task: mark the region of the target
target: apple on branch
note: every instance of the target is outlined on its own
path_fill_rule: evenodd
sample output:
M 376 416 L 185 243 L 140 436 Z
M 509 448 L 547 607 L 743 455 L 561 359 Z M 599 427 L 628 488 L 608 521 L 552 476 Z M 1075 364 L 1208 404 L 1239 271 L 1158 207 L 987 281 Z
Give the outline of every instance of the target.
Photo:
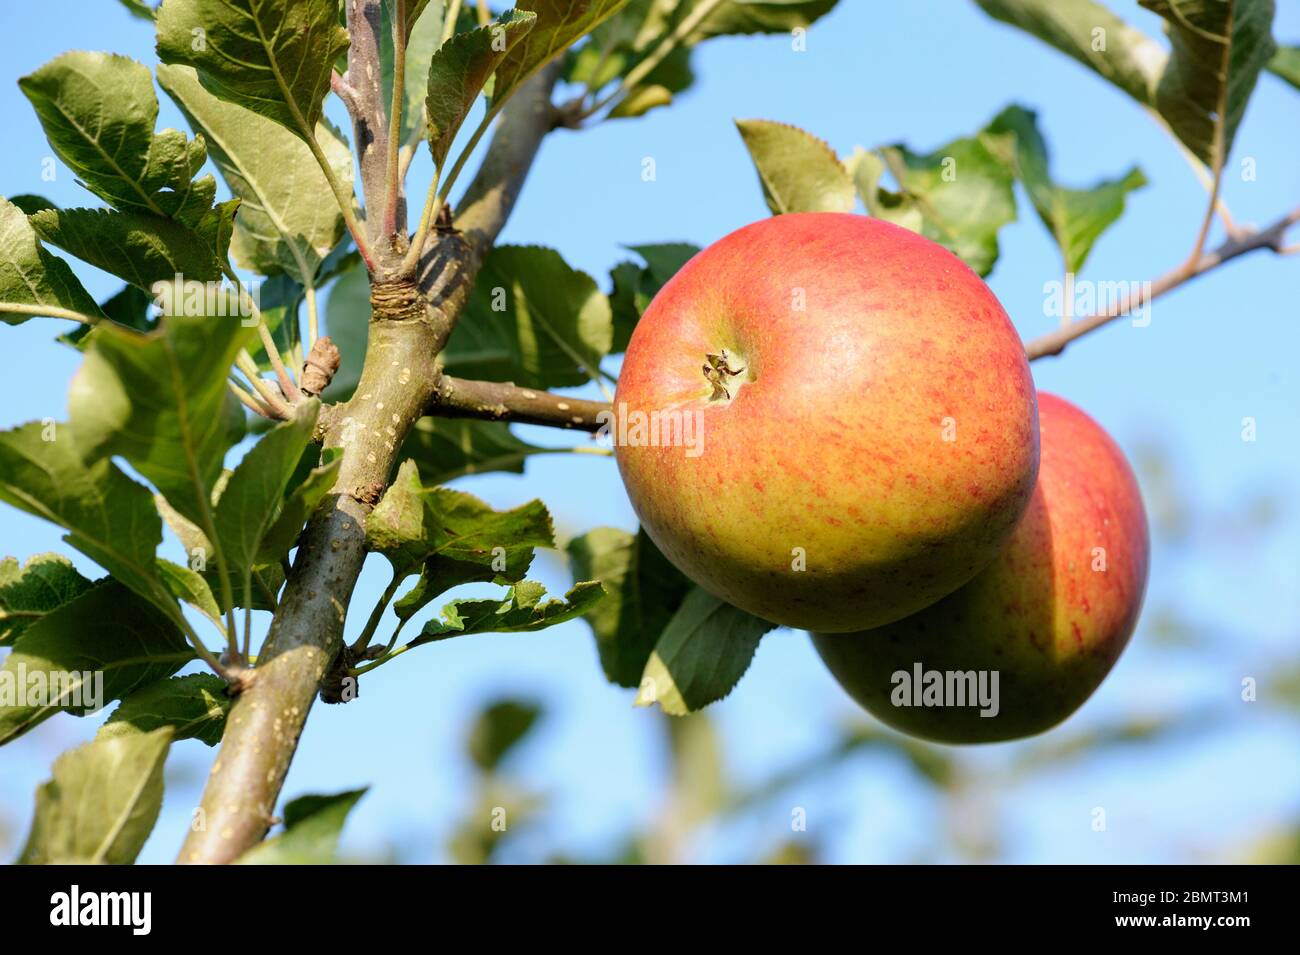
M 632 503 L 652 540 L 681 571 L 720 598 L 779 625 L 833 632 L 880 626 L 922 609 L 967 582 L 994 558 L 1030 500 L 1038 465 L 1036 398 L 1022 343 L 997 299 L 975 273 L 940 245 L 879 219 L 840 213 L 785 214 L 743 227 L 699 253 L 659 292 L 635 328 L 619 380 L 615 406 L 632 412 L 697 414 L 702 447 L 690 454 L 670 443 L 623 442 L 616 447 L 618 465 Z
M 1149 549 L 1147 522 L 1137 482 L 1120 449 L 1101 427 L 1078 408 L 1060 398 L 1040 392 L 1039 402 L 1042 454 L 1037 487 L 1026 514 L 999 557 L 971 582 L 924 611 L 868 633 L 814 634 L 814 645 L 833 675 L 857 702 L 886 724 L 912 735 L 948 743 L 988 742 L 1015 739 L 1048 730 L 1072 714 L 1094 693 L 1128 642 L 1138 619 L 1148 573 Z M 966 697 L 981 677 L 998 691 L 991 707 L 949 697 L 947 686 L 960 687 Z M 917 674 L 938 674 L 943 683 L 932 706 L 912 684 Z

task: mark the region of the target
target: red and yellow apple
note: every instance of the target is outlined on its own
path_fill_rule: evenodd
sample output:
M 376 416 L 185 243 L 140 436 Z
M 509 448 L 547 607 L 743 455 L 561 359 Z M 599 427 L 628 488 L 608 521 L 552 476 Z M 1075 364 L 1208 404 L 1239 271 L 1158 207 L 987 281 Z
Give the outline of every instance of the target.
M 835 678 L 857 702 L 886 724 L 912 735 L 947 743 L 991 742 L 1019 738 L 1049 729 L 1073 713 L 1098 687 L 1128 642 L 1137 620 L 1147 579 L 1149 552 L 1147 522 L 1137 483 L 1120 449 L 1101 427 L 1079 409 L 1056 396 L 1039 393 L 1041 460 L 1036 489 L 1025 515 L 997 559 L 964 587 L 919 613 L 869 632 L 813 635 L 814 645 Z M 996 689 L 985 702 L 972 699 L 971 687 Z
M 960 587 L 991 561 L 1021 517 L 1032 493 L 1039 459 L 1035 395 L 1021 341 L 997 300 L 980 278 L 944 248 L 903 228 L 865 216 L 831 213 L 777 215 L 742 228 L 697 254 L 658 293 L 633 331 L 614 398 L 616 419 L 683 416 L 698 424 L 699 447 L 684 448 L 666 422 L 653 442 L 646 427 L 615 432 L 617 462 L 632 504 L 651 539 L 679 570 L 725 601 L 780 625 L 834 632 L 877 627 L 919 610 Z

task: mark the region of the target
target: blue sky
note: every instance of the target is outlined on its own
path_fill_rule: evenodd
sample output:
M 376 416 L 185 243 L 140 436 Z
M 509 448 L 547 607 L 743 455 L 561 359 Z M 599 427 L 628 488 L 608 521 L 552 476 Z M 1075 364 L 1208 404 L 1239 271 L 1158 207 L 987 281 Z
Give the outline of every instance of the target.
M 757 117 L 792 122 L 826 139 L 838 153 L 902 140 L 921 152 L 975 130 L 1010 102 L 1034 108 L 1051 149 L 1053 176 L 1080 187 L 1140 165 L 1152 184 L 1130 197 L 1129 211 L 1095 248 L 1083 277 L 1109 281 L 1154 279 L 1188 254 L 1206 196 L 1169 139 L 1128 98 L 1071 61 L 958 0 L 920 0 L 896 4 L 847 0 L 810 31 L 806 52 L 792 52 L 788 37 L 721 39 L 698 48 L 696 86 L 669 110 L 548 138 L 502 242 L 548 244 L 602 283 L 627 244 L 676 240 L 706 244 L 767 212 L 732 118 Z M 1110 680 L 1066 729 L 1074 730 L 1112 717 L 1201 704 L 1234 705 L 1241 679 L 1296 654 L 1300 623 L 1298 513 L 1286 495 L 1300 463 L 1295 356 L 1300 350 L 1299 261 L 1258 252 L 1157 301 L 1146 329 L 1120 322 L 1033 366 L 1037 384 L 1086 408 L 1134 458 L 1143 447 L 1161 447 L 1202 528 L 1178 545 L 1157 535 L 1144 624 Z M 518 694 L 543 701 L 549 713 L 514 766 L 519 777 L 553 797 L 543 838 L 521 841 L 521 856 L 543 844 L 598 852 L 626 831 L 653 821 L 662 795 L 661 720 L 603 681 L 586 624 L 574 622 L 541 634 L 469 638 L 420 649 L 363 681 L 360 701 L 314 710 L 285 791 L 290 795 L 373 785 L 350 822 L 345 846 L 366 853 L 397 843 L 410 861 L 442 860 L 442 843 L 470 800 L 461 740 L 475 707 L 497 694 Z M 699 834 L 691 859 L 738 860 L 788 835 L 790 806 L 807 808 L 810 833 L 836 862 L 917 858 L 934 832 L 1000 830 L 1015 861 L 1172 861 L 1196 859 L 1300 814 L 1295 728 L 1259 709 L 1191 741 L 1091 761 L 1020 784 L 1007 775 L 1022 743 L 964 752 L 971 794 L 955 821 L 893 756 L 863 756 L 730 824 Z M 40 192 L 61 205 L 87 203 L 87 196 L 62 166 L 54 183 L 41 181 L 42 160 L 52 153 L 15 80 L 66 49 L 112 50 L 154 64 L 151 30 L 108 0 L 47 0 L 0 10 L 0 109 L 8 146 L 0 155 L 0 193 Z M 723 735 L 730 774 L 755 781 L 813 752 L 833 727 L 862 718 L 825 673 L 803 635 L 782 630 L 766 639 L 740 688 L 711 711 Z M 1238 221 L 1262 224 L 1300 202 L 1300 93 L 1265 75 L 1238 134 L 1223 193 Z M 526 476 L 489 476 L 460 483 L 500 508 L 542 496 L 565 536 L 604 524 L 631 528 L 636 523 L 611 462 L 589 456 L 547 456 L 530 462 Z M 53 342 L 61 323 L 36 320 L 3 331 L 0 426 L 65 415 L 66 388 L 78 356 Z M 989 281 L 1026 339 L 1050 329 L 1056 320 L 1042 315 L 1043 284 L 1060 276 L 1058 253 L 1023 196 L 1018 221 L 1001 232 L 1002 256 Z M 30 817 L 32 793 L 56 753 L 93 733 L 96 721 L 53 720 L 0 753 L 0 825 L 19 841 Z M 165 862 L 178 844 L 212 751 L 187 742 L 169 762 L 169 801 L 144 860 Z M 0 552 L 20 557 L 64 547 L 52 525 L 0 508 Z M 1169 654 L 1143 640 L 1154 614 L 1168 610 L 1212 634 L 1206 652 Z M 362 578 L 348 632 L 354 634 L 387 575 L 372 565 Z M 1300 5 L 1282 3 L 1274 30 L 1281 41 L 1300 42 Z M 1136 26 L 1158 35 L 1159 20 L 1127 2 L 1110 4 Z M 119 288 L 118 280 L 79 266 L 85 285 L 102 298 Z M 1251 530 L 1247 518 L 1262 494 L 1278 501 L 1267 526 Z M 562 592 L 568 571 L 555 559 L 539 561 L 542 581 Z M 412 168 L 412 193 L 420 194 L 431 170 L 424 156 Z M 569 436 L 525 428 L 529 440 L 562 445 Z M 1106 806 L 1108 831 L 1092 832 L 1089 812 Z M 186 127 L 163 96 L 161 125 Z M 1244 417 L 1258 421 L 1258 440 L 1240 440 Z M 656 159 L 657 181 L 641 180 L 645 156 Z M 1243 181 L 1238 162 L 1254 159 L 1255 181 Z

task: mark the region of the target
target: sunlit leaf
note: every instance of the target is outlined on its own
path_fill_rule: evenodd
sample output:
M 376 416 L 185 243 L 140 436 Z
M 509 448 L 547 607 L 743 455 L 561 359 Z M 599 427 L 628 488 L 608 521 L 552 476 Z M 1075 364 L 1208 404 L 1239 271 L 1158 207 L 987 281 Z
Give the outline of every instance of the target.
M 20 88 L 33 104 L 47 137 L 58 155 L 91 190 L 118 209 L 168 218 L 193 226 L 212 207 L 216 183 L 210 175 L 194 181 L 207 156 L 202 139 L 190 141 L 176 129 L 154 134 L 158 105 L 149 68 L 128 58 L 114 54 L 74 51 L 63 54 L 19 81 Z
M 748 668 L 761 637 L 775 626 L 720 600 L 696 586 L 688 594 L 663 631 L 645 667 L 636 701 L 637 705 L 648 706 L 658 704 L 668 715 L 679 716 L 699 709 L 728 695 Z
M 156 682 L 124 699 L 97 734 L 97 740 L 150 733 L 162 727 L 171 728 L 175 740 L 196 739 L 211 747 L 219 743 L 224 731 L 226 717 L 235 700 L 227 694 L 225 681 L 211 673 L 197 673 Z
M 20 860 L 19 864 L 133 864 L 157 821 L 163 799 L 163 769 L 172 738 L 169 727 L 154 732 L 94 741 L 62 754 L 54 763 L 52 779 L 37 790 L 35 818 Z
M 989 126 L 990 133 L 1009 131 L 1015 135 L 1014 165 L 1039 215 L 1059 246 L 1067 272 L 1080 272 L 1099 235 L 1123 214 L 1127 193 L 1145 185 L 1147 181 L 1140 169 L 1134 167 L 1121 178 L 1102 182 L 1088 189 L 1073 189 L 1057 185 L 1050 177 L 1047 147 L 1037 127 L 1036 114 L 1017 105 L 1005 109 Z
M 691 582 L 667 561 L 641 529 L 635 534 L 612 528 L 597 528 L 570 541 L 567 548 L 575 580 L 599 580 L 608 595 L 585 615 L 595 635 L 602 667 L 608 680 L 624 687 L 638 687 L 647 663 L 661 635 L 691 588 Z
M 442 168 L 456 134 L 490 76 L 537 23 L 537 16 L 525 11 L 511 11 L 502 20 L 483 27 L 455 35 L 433 55 L 427 75 L 427 135 L 435 165 Z
M 336 60 L 348 47 L 347 32 L 339 24 L 336 0 L 167 0 L 157 17 L 157 53 L 164 63 L 194 66 L 204 87 L 218 97 L 270 118 L 305 140 L 312 136 L 322 115 L 323 101 L 330 88 L 330 72 Z
M 0 646 L 10 645 L 33 623 L 91 588 L 92 582 L 81 575 L 67 558 L 56 553 L 44 553 L 32 556 L 22 565 L 15 558 L 7 557 L 0 561 Z
M 825 142 L 794 126 L 765 120 L 736 120 L 736 123 L 757 171 L 765 200 L 773 214 L 828 211 L 849 213 L 855 205 L 854 186 L 850 174 Z
M 345 227 L 337 204 L 329 200 L 329 185 L 306 144 L 272 121 L 213 95 L 201 84 L 194 69 L 187 66 L 161 64 L 157 70 L 159 83 L 185 114 L 194 130 L 202 133 L 213 160 L 235 197 L 241 200 L 231 250 L 237 264 L 268 276 L 283 270 L 301 284 L 312 282 L 322 258 L 338 244 Z M 338 180 L 347 187 L 352 181 L 353 157 L 343 136 L 323 118 L 316 127 L 316 137 Z
M 0 673 L 0 744 L 9 742 L 60 711 L 84 715 L 179 671 L 195 655 L 173 620 L 116 581 L 106 580 L 33 623 L 16 641 Z M 14 699 L 2 698 L 14 693 Z
M 454 601 L 443 608 L 441 618 L 426 623 L 419 637 L 410 642 L 413 646 L 457 636 L 480 633 L 514 633 L 539 631 L 578 617 L 596 605 L 605 594 L 601 585 L 597 580 L 577 583 L 564 597 L 542 601 L 547 591 L 544 586 L 532 581 L 523 581 L 510 588 L 504 599 L 471 599 Z
M 16 205 L 0 196 L 0 319 L 9 324 L 19 324 L 49 308 L 71 312 L 92 321 L 102 317 L 102 312 L 64 261 L 43 248 L 25 212 Z
M 360 789 L 327 796 L 310 795 L 299 797 L 286 805 L 284 811 L 285 829 L 279 834 L 252 848 L 237 860 L 237 864 L 276 865 L 318 865 L 336 863 L 337 844 L 348 815 L 367 790 Z

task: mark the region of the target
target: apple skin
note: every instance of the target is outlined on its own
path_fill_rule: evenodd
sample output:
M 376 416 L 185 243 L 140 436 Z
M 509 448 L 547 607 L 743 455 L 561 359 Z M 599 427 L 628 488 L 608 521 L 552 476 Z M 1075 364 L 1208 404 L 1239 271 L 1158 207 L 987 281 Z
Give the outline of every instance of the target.
M 616 445 L 617 464 L 634 508 L 651 539 L 677 568 L 717 597 L 767 620 L 796 628 L 843 632 L 886 624 L 928 605 L 962 585 L 993 559 L 1029 502 L 1039 461 L 1035 394 L 1021 341 L 993 293 L 964 263 L 939 245 L 900 227 L 870 217 L 837 213 L 784 214 L 741 228 L 696 255 L 658 293 L 634 329 L 619 379 L 614 408 L 645 412 L 673 409 L 700 414 L 704 452 L 692 458 L 681 447 Z M 727 397 L 719 397 L 704 368 L 725 349 Z M 806 569 L 795 569 L 798 547 L 806 557 Z
M 1022 521 L 997 559 L 964 587 L 923 611 L 872 632 L 813 635 L 814 645 L 835 678 L 857 702 L 886 724 L 915 736 L 946 743 L 994 742 L 1025 737 L 1052 728 L 1073 713 L 1096 690 L 1128 642 L 1138 619 L 1148 574 L 1149 542 L 1146 516 L 1136 480 L 1120 449 L 1099 425 L 1078 408 L 1056 396 L 1040 393 L 1041 464 L 1035 493 Z M 891 701 L 895 671 L 912 672 L 918 662 L 925 671 L 998 671 L 999 713 L 983 718 L 977 708 L 896 706 Z M 1098 570 L 1094 548 L 1104 548 L 1105 570 Z

